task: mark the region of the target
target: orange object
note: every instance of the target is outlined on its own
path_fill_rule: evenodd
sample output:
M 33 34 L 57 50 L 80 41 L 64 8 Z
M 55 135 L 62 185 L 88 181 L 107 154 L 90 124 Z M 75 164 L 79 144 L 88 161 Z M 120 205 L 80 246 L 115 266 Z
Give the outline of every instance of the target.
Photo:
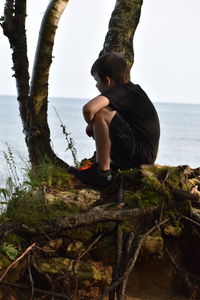
M 84 162 L 84 165 L 78 169 L 80 170 L 84 170 L 89 169 L 92 165 L 94 163 L 90 162 Z

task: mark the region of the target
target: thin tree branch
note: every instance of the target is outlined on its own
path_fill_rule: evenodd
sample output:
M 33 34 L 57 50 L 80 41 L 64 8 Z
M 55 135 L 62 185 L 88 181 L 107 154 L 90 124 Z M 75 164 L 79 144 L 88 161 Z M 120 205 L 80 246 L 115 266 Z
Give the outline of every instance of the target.
M 181 215 L 180 220 L 181 218 L 186 220 L 190 222 L 195 225 L 200 227 L 200 223 L 199 223 L 195 221 L 190 218 L 183 215 Z
M 75 272 L 77 265 L 80 261 L 92 248 L 100 239 L 102 236 L 102 234 L 99 234 L 101 235 L 97 235 L 99 236 L 88 246 L 86 250 L 82 252 L 75 262 L 74 261 L 73 268 L 74 272 Z
M 31 286 L 31 293 L 30 300 L 33 300 L 34 294 L 34 283 L 31 271 L 30 261 L 31 255 L 30 257 L 30 252 L 28 255 L 28 270 Z
M 132 246 L 134 238 L 135 238 L 135 234 L 134 232 L 130 232 L 129 234 L 129 238 L 128 238 L 126 251 L 125 262 L 125 266 L 124 270 L 125 270 L 128 264 L 129 258 L 130 260 L 131 250 Z M 128 279 L 128 275 L 122 282 L 121 287 L 121 296 L 122 300 L 125 299 L 126 295 L 125 297 L 127 283 Z

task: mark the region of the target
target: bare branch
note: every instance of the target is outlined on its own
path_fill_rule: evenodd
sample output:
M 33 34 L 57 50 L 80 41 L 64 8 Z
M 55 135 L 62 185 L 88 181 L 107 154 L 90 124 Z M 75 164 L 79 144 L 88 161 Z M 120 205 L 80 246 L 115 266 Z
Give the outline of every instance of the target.
M 155 212 L 158 208 L 157 206 L 155 207 L 150 207 L 142 209 L 137 208 L 133 209 L 115 210 L 111 211 L 96 210 L 92 210 L 87 213 L 76 215 L 71 217 L 67 217 L 65 216 L 58 219 L 56 226 L 58 231 L 59 230 L 68 228 L 72 228 L 84 225 L 87 225 L 98 222 L 113 221 L 118 221 L 123 220 L 127 218 L 129 218 L 133 219 L 134 217 L 141 216 Z

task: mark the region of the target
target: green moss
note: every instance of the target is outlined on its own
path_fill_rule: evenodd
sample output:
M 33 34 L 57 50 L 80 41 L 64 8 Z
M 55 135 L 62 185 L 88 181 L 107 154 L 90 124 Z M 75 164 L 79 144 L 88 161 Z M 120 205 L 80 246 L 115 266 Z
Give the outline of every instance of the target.
M 51 204 L 46 204 L 42 198 L 38 197 L 32 197 L 31 193 L 27 193 L 24 197 L 20 198 L 15 198 L 10 201 L 8 205 L 7 210 L 3 219 L 16 221 L 23 224 L 30 226 L 34 226 L 36 227 L 41 226 L 45 223 L 51 222 L 55 221 L 58 217 L 65 216 L 71 216 L 76 214 L 80 212 L 79 208 L 71 206 L 69 207 L 64 201 L 60 200 L 55 201 Z
M 186 179 L 184 174 L 183 173 L 183 169 L 180 165 L 179 167 L 173 167 L 169 168 L 166 182 L 171 186 L 185 190 L 188 190 L 187 179 Z
M 162 185 L 160 181 L 155 177 L 151 176 L 147 176 L 149 177 L 143 177 L 141 181 L 142 181 L 142 185 L 143 184 L 145 189 L 150 190 L 148 189 L 153 190 L 160 192 L 162 191 Z
M 18 255 L 18 249 L 12 243 L 4 242 L 1 244 L 0 251 L 0 270 L 6 268 L 11 262 L 15 260 Z
M 127 206 L 131 208 L 144 208 L 153 205 L 159 205 L 161 204 L 163 200 L 163 196 L 158 193 L 159 192 L 153 191 L 138 191 L 134 193 L 133 193 L 129 191 L 125 191 L 124 194 L 124 204 L 125 202 Z
M 157 172 L 156 173 L 158 180 L 162 181 L 165 180 L 167 173 L 170 167 L 164 166 L 159 166 L 159 168 L 157 168 Z
M 5 254 L 10 260 L 15 260 L 17 256 L 18 252 L 18 251 L 14 246 L 13 244 L 9 244 L 7 243 L 5 241 L 1 247 L 1 252 Z

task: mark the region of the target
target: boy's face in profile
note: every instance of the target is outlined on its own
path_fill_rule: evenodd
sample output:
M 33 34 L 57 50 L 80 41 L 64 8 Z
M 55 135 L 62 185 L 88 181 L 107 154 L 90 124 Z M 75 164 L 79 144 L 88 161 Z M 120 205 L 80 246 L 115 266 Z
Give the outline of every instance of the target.
M 102 80 L 96 72 L 94 75 L 94 78 L 96 82 L 96 86 L 97 88 L 101 93 L 104 92 L 110 88 L 110 81 L 109 77 L 106 77 L 104 82 L 103 80 L 102 82 Z

